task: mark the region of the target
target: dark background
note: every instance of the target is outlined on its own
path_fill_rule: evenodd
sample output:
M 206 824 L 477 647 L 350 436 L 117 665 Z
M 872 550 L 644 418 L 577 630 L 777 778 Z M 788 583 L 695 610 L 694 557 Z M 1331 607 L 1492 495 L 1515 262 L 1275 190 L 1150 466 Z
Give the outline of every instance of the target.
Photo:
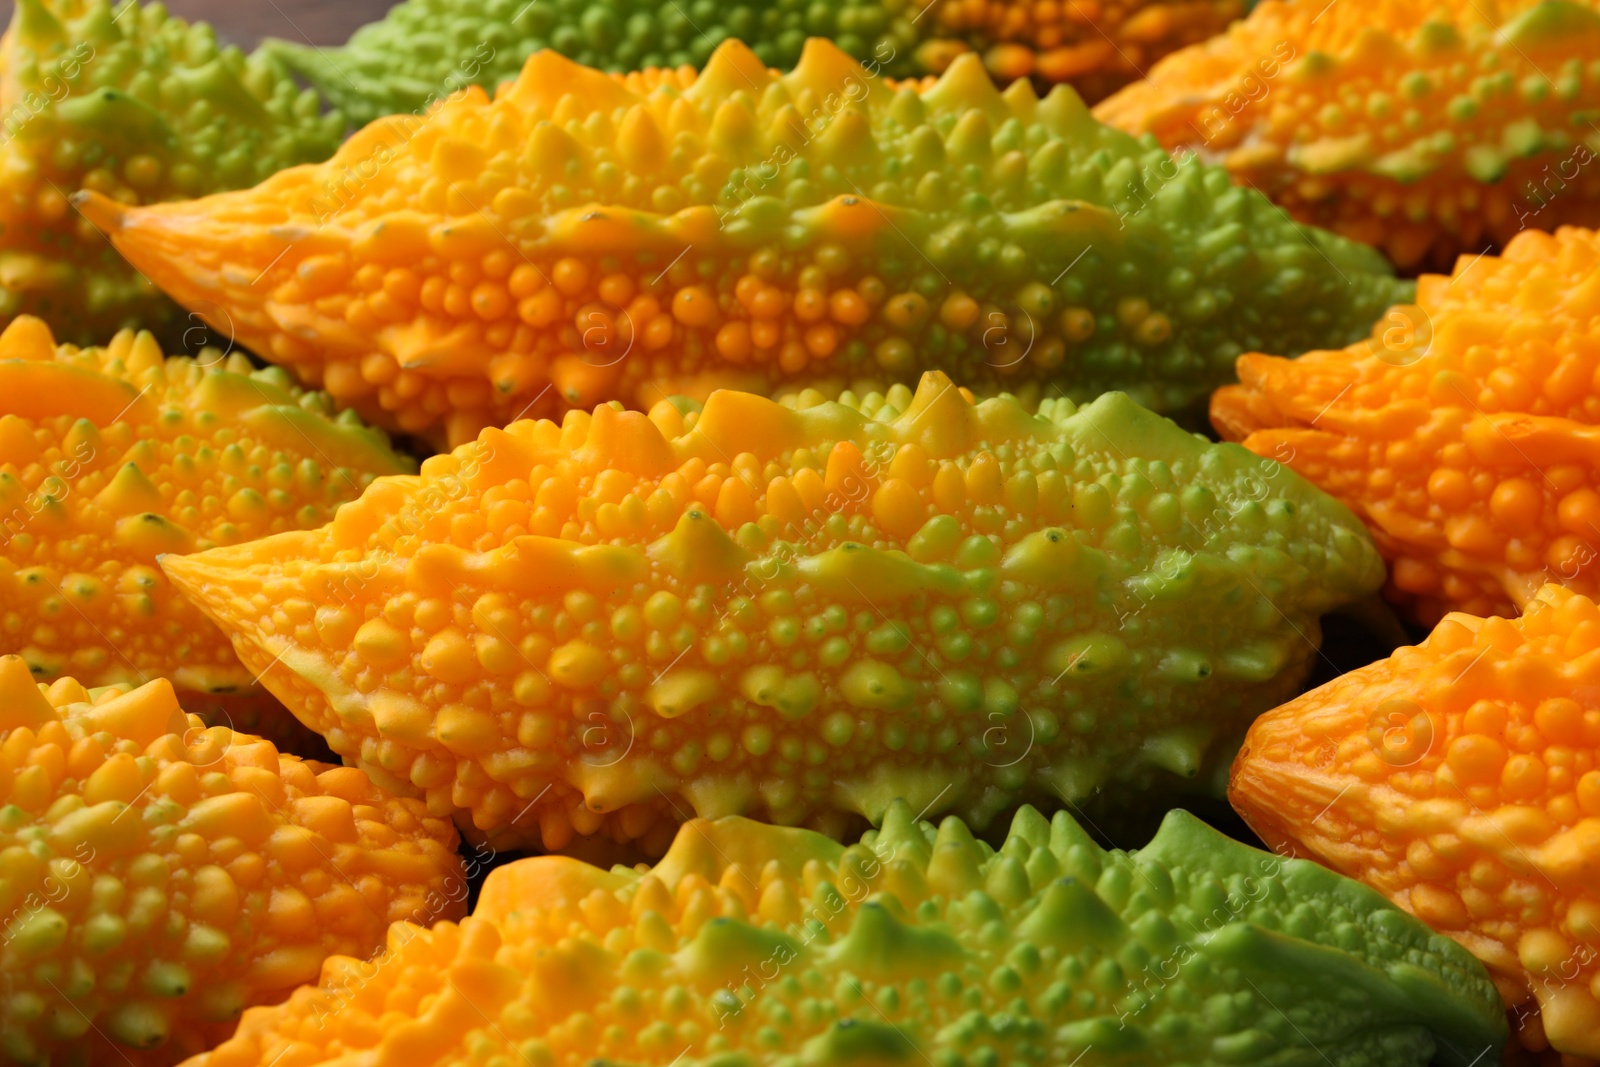
M 342 44 L 357 27 L 382 16 L 397 0 L 167 0 L 167 7 L 173 15 L 192 21 L 202 19 L 211 23 L 225 42 L 236 44 L 248 51 L 263 37 L 271 36 L 322 45 Z M 0 0 L 0 24 L 9 24 L 13 7 L 11 0 Z

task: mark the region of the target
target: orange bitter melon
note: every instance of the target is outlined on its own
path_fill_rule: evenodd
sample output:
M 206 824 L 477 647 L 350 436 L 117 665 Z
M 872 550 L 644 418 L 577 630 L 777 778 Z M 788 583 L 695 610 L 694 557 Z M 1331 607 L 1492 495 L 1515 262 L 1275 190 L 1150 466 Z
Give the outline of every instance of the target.
M 251 185 L 283 167 L 324 159 L 336 149 L 346 121 L 337 113 L 322 114 L 321 100 L 261 56 L 246 58 L 237 48 L 219 45 L 210 26 L 170 17 L 164 5 L 102 0 L 17 0 L 10 28 L 0 42 L 0 327 L 20 312 L 44 317 L 63 339 L 85 344 L 98 342 L 124 326 L 147 327 L 174 343 L 187 324 L 178 308 L 125 261 L 91 222 L 70 206 L 69 196 L 86 187 L 126 203 L 151 203 Z
M 324 528 L 161 561 L 172 581 L 233 635 L 240 658 L 336 751 L 396 791 L 425 796 L 433 813 L 460 812 L 463 829 L 560 848 L 578 831 L 664 844 L 687 815 L 751 814 L 843 832 L 844 813 L 876 819 L 897 795 L 982 824 L 1019 799 L 1155 796 L 1206 778 L 1254 715 L 1291 695 L 1315 655 L 1319 615 L 1376 591 L 1382 564 L 1350 512 L 1272 461 L 1202 439 L 1112 393 L 1081 410 L 1059 399 L 1032 416 L 1013 398 L 973 403 L 941 374 L 927 374 L 918 390 L 788 407 L 751 394 L 717 391 L 702 408 L 663 402 L 647 415 L 606 406 L 553 421 L 523 421 L 423 463 L 421 478 L 382 478 Z
M 0 334 L 0 652 L 21 654 L 41 681 L 72 675 L 92 687 L 168 677 L 183 690 L 232 693 L 251 688 L 253 676 L 240 665 L 223 634 L 174 590 L 157 565 L 157 556 L 325 524 L 339 504 L 358 496 L 375 477 L 412 470 L 378 431 L 363 427 L 350 415 L 331 416 L 326 396 L 300 390 L 277 368 L 257 372 L 243 356 L 205 348 L 195 357 L 165 357 L 151 333 L 124 330 L 101 349 L 58 345 L 42 320 L 22 315 Z
M 0 1058 L 16 1064 L 171 1064 L 228 1036 L 245 1007 L 280 1000 L 300 983 L 315 979 L 325 957 L 373 955 L 391 922 L 454 919 L 463 914 L 467 887 L 453 828 L 413 801 L 385 796 L 360 770 L 302 761 L 256 737 L 206 725 L 182 711 L 169 681 L 88 690 L 70 677 L 39 685 L 18 656 L 0 657 Z
M 225 311 L 241 341 L 384 426 L 465 444 L 483 427 L 618 399 L 642 411 L 668 396 L 734 386 L 767 393 L 784 384 L 906 382 L 937 368 L 976 391 L 1062 389 L 1077 402 L 1120 389 L 1156 411 L 1187 409 L 1231 376 L 1240 351 L 1344 344 L 1364 334 L 1382 308 L 1411 294 L 1373 250 L 1295 224 L 1257 193 L 1231 187 L 1225 175 L 1098 124 L 1068 87 L 1039 100 L 1024 81 L 1000 94 L 973 55 L 956 61 L 935 84 L 890 86 L 820 39 L 790 74 L 771 72 L 739 41 L 723 42 L 702 75 L 657 71 L 614 78 L 542 51 L 493 99 L 472 87 L 425 115 L 383 118 L 350 140 L 328 165 L 285 171 L 257 188 L 187 203 L 130 208 L 87 193 L 80 206 L 151 279 L 203 316 Z
M 1375 325 L 1372 339 L 1344 350 L 1312 353 L 1293 360 L 1252 354 L 1239 359 L 1240 385 L 1219 390 L 1212 401 L 1212 420 L 1223 436 L 1279 459 L 1346 503 L 1367 522 L 1392 568 L 1388 593 L 1428 625 L 1450 610 L 1513 615 L 1546 582 L 1560 582 L 1590 594 L 1600 593 L 1600 473 L 1600 359 L 1592 339 L 1600 321 L 1600 234 L 1565 227 L 1553 235 L 1531 230 L 1514 239 L 1501 257 L 1464 257 L 1452 276 L 1423 276 L 1415 305 L 1395 307 Z
M 285 1004 L 248 1011 L 236 1036 L 187 1067 L 304 1067 L 498 1064 L 576 1067 L 606 1063 L 690 1067 L 1046 1063 L 1090 1067 L 1167 1062 L 1204 1067 L 1249 1063 L 1401 1067 L 1495 1061 L 1506 1027 L 1496 990 L 1476 960 L 1367 888 L 1306 860 L 1276 857 L 1231 840 L 1184 812 L 1171 812 L 1151 844 L 1137 852 L 1105 851 L 1064 811 L 1050 820 L 1023 806 L 998 851 L 975 839 L 959 819 L 917 824 L 910 805 L 897 800 L 877 830 L 847 848 L 820 834 L 730 818 L 687 824 L 654 870 L 598 869 L 561 856 L 526 859 L 491 871 L 473 915 L 460 923 L 392 927 L 387 954 L 372 962 L 329 960 L 318 985 L 297 990 Z
M 1229 797 L 1251 826 L 1274 848 L 1298 851 L 1378 888 L 1408 911 L 1461 942 L 1487 964 L 1535 1052 L 1547 1045 L 1574 1058 L 1600 1059 L 1600 706 L 1600 609 L 1588 596 L 1547 585 L 1516 621 L 1451 613 L 1423 643 L 1335 680 L 1262 717 L 1251 730 L 1234 767 Z
M 1266 0 L 1224 34 L 1166 58 L 1142 81 L 1100 104 L 1095 115 L 1110 124 L 1221 164 L 1241 183 L 1258 189 L 1302 220 L 1381 248 L 1402 268 L 1446 269 L 1458 254 L 1486 251 L 1525 229 L 1600 223 L 1600 130 L 1600 5 L 1591 0 L 1376 0 L 1327 4 Z

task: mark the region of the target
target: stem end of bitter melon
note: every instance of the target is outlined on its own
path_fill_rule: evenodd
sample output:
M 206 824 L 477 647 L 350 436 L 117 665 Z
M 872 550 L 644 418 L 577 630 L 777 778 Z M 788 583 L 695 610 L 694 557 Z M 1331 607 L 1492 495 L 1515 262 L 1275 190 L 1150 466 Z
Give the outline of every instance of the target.
M 103 231 L 120 230 L 126 213 L 123 205 L 100 193 L 90 190 L 78 190 L 69 197 L 71 204 L 97 227 Z

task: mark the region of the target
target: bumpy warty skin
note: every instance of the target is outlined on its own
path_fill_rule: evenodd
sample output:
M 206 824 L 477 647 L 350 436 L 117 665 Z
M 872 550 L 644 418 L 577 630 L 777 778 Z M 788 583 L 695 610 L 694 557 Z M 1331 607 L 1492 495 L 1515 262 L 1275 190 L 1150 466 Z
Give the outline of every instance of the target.
M 1450 610 L 1513 616 L 1547 582 L 1558 582 L 1592 595 L 1600 591 L 1600 480 L 1594 460 L 1600 443 L 1600 234 L 1567 226 L 1553 235 L 1530 230 L 1511 241 L 1502 257 L 1463 257 L 1452 276 L 1423 276 L 1415 305 L 1394 307 L 1378 321 L 1368 342 L 1290 360 L 1256 354 L 1240 357 L 1240 386 L 1222 388 L 1212 399 L 1212 421 L 1221 434 L 1265 456 L 1278 458 L 1345 503 L 1366 521 L 1392 570 L 1387 593 L 1416 619 L 1430 626 Z
M 531 54 L 548 47 L 586 66 L 618 74 L 648 68 L 702 67 L 725 38 L 743 39 L 766 66 L 788 71 L 798 64 L 807 37 L 827 37 L 850 56 L 887 76 L 901 78 L 941 74 L 960 54 L 978 52 L 991 75 L 1003 84 L 1030 76 L 1043 85 L 1066 81 L 1091 101 L 1136 78 L 1150 62 L 1175 49 L 1210 37 L 1245 12 L 1242 0 L 1111 0 L 1094 4 L 1025 0 L 950 3 L 921 0 L 846 0 L 824 4 L 806 0 L 704 0 L 682 4 L 661 4 L 645 0 L 487 0 L 408 0 L 357 31 L 344 47 L 321 47 L 288 40 L 270 39 L 262 50 L 306 79 L 356 123 L 364 124 L 390 114 L 421 111 L 439 99 L 473 83 L 489 90 L 515 77 Z
M 0 656 L 0 1061 L 25 1065 L 172 1064 L 227 1037 L 245 1007 L 282 1000 L 297 984 L 314 980 L 327 956 L 368 957 L 381 947 L 389 924 L 459 918 L 465 911 L 466 883 L 451 824 L 428 815 L 419 802 L 386 796 L 359 770 L 300 761 L 256 737 L 206 725 L 184 714 L 165 678 L 134 689 L 86 689 L 72 678 L 37 685 L 19 657 Z
M 1600 8 L 1591 0 L 1376 0 L 1327 6 L 1282 0 L 1265 0 L 1222 35 L 1174 54 L 1095 110 L 1102 121 L 1222 165 L 1241 183 L 1259 189 L 1299 219 L 1380 248 L 1403 269 L 1445 269 L 1458 255 L 1487 251 L 1526 229 L 1600 223 L 1600 137 L 1594 122 L 1600 90 Z
M 1594 699 L 1600 664 L 1600 609 L 1587 596 L 1548 585 L 1517 620 L 1452 613 L 1422 643 L 1331 682 L 1262 717 L 1251 730 L 1234 767 L 1229 799 L 1267 844 L 1312 857 L 1375 887 L 1409 911 L 1466 946 L 1487 964 L 1508 1004 L 1536 1009 L 1526 1022 L 1542 1032 L 1530 1045 L 1600 1060 L 1600 806 L 1600 708 Z
M 253 185 L 283 167 L 327 158 L 338 145 L 345 119 L 335 113 L 323 114 L 320 99 L 267 62 L 218 45 L 210 26 L 170 17 L 162 4 L 114 8 L 104 0 L 18 0 L 10 29 L 0 43 L 0 326 L 21 312 L 42 316 L 67 341 L 98 344 L 121 327 L 152 328 L 171 341 L 191 324 L 174 304 L 126 263 L 94 225 L 70 206 L 69 196 L 85 187 L 125 203 L 149 203 Z
M 156 564 L 159 556 L 326 524 L 339 504 L 356 498 L 376 477 L 416 469 L 391 449 L 385 436 L 346 414 L 333 418 L 327 396 L 305 392 L 277 368 L 257 372 L 242 355 L 204 349 L 195 357 L 165 357 L 151 333 L 122 330 L 103 349 L 58 345 L 42 320 L 22 315 L 0 334 L 0 653 L 20 653 L 40 681 L 72 675 L 90 687 L 168 677 L 183 690 L 211 693 L 247 691 L 254 683 L 216 627 L 174 589 Z
M 1184 162 L 1095 122 L 1072 90 L 1060 86 L 1041 102 L 1023 81 L 1000 94 L 974 55 L 958 59 L 937 82 L 893 87 L 825 41 L 812 40 L 795 72 L 779 76 L 738 41 L 724 41 L 703 73 L 658 71 L 613 78 L 542 51 L 493 100 L 473 87 L 427 114 L 381 119 L 350 140 L 329 164 L 284 172 L 255 189 L 186 203 L 130 209 L 90 192 L 79 205 L 150 278 L 202 316 L 225 315 L 243 343 L 383 425 L 461 445 L 485 427 L 618 399 L 642 411 L 667 396 L 857 380 L 912 383 L 924 369 L 943 369 L 968 389 L 1041 394 L 1058 387 L 1078 402 L 1118 389 L 1159 412 L 1185 410 L 1231 376 L 1240 351 L 1344 344 L 1364 334 L 1383 307 L 1412 295 L 1374 251 L 1295 224 L 1254 191 L 1233 188 L 1221 170 Z
M 524 421 L 424 463 L 421 478 L 382 478 L 324 528 L 161 561 L 172 581 L 229 632 L 244 663 L 334 750 L 395 791 L 424 796 L 435 815 L 458 811 L 463 827 L 508 844 L 533 840 L 558 850 L 577 832 L 665 841 L 688 815 L 744 814 L 842 831 L 842 812 L 878 819 L 895 796 L 982 823 L 1028 797 L 1126 804 L 1202 781 L 1255 715 L 1292 695 L 1316 651 L 1319 615 L 1372 594 L 1383 566 L 1353 515 L 1282 467 L 1231 445 L 1213 445 L 1113 393 L 1082 410 L 1051 400 L 1036 417 L 1008 398 L 975 405 L 942 375 L 927 374 L 919 390 L 790 409 L 750 394 L 715 392 L 703 410 L 664 402 L 648 415 L 604 406 L 557 423 Z
M 554 856 L 519 861 L 491 872 L 473 917 L 425 931 L 404 923 L 391 930 L 388 953 L 371 964 L 329 960 L 318 986 L 299 989 L 284 1005 L 248 1011 L 236 1037 L 186 1067 L 266 1067 L 281 1055 L 297 1066 L 517 1063 L 551 1067 L 612 1063 L 722 1067 L 830 1065 L 1075 1063 L 1087 1067 L 1157 1062 L 1202 1067 L 1255 1063 L 1349 1067 L 1420 1067 L 1430 1061 L 1462 1067 L 1505 1042 L 1503 1013 L 1491 981 L 1469 954 L 1360 885 L 1307 861 L 1280 858 L 1231 841 L 1183 811 L 1171 813 L 1147 849 L 1105 852 L 1063 811 L 1051 820 L 1022 807 L 999 851 L 975 839 L 957 818 L 918 824 L 909 805 L 897 800 L 879 830 L 847 848 L 819 834 L 732 818 L 688 823 L 654 870 L 599 869 Z

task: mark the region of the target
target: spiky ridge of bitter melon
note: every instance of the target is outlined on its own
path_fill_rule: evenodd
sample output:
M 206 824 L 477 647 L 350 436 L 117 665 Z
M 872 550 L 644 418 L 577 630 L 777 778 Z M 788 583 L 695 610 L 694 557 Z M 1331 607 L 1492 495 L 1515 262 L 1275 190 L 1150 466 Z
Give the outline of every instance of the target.
M 1058 385 L 1078 402 L 1120 388 L 1155 410 L 1177 411 L 1232 376 L 1233 357 L 1250 348 L 1346 343 L 1365 333 L 1383 306 L 1411 296 L 1374 251 L 1295 225 L 1257 193 L 1233 188 L 1222 171 L 1184 162 L 1095 122 L 1072 90 L 1060 86 L 1041 102 L 1024 81 L 999 94 L 975 56 L 960 57 L 936 83 L 890 87 L 826 41 L 812 40 L 795 72 L 779 76 L 736 40 L 722 43 L 701 75 L 661 73 L 613 78 L 542 51 L 494 101 L 473 87 L 427 114 L 381 120 L 354 137 L 328 165 L 286 171 L 254 190 L 139 210 L 90 193 L 81 206 L 149 277 L 202 315 L 224 310 L 242 342 L 384 425 L 464 444 L 483 427 L 617 399 L 644 411 L 667 395 L 873 377 L 913 383 L 922 369 L 942 369 L 978 392 Z
M 363 125 L 386 115 L 422 111 L 437 100 L 471 83 L 489 90 L 517 76 L 528 56 L 547 47 L 585 65 L 609 72 L 704 66 L 719 43 L 730 38 L 745 40 L 765 65 L 787 71 L 798 64 L 807 37 L 829 38 L 844 52 L 892 78 L 940 75 L 958 55 L 977 50 L 991 74 L 1003 83 L 1031 75 L 1044 85 L 1067 81 L 1092 100 L 1143 75 L 1144 66 L 1175 49 L 1207 39 L 1246 11 L 1242 0 L 1130 1 L 1062 5 L 1053 0 L 987 0 L 953 3 L 912 0 L 770 0 L 764 3 L 718 0 L 663 5 L 649 0 L 486 0 L 405 0 L 379 21 L 361 27 L 343 48 L 325 48 L 277 38 L 266 41 L 262 50 L 306 79 L 354 121 Z
M 539 839 L 549 849 L 598 830 L 660 850 L 687 815 L 747 814 L 844 832 L 845 812 L 876 820 L 896 795 L 982 824 L 1023 799 L 1128 802 L 1201 782 L 1255 715 L 1291 695 L 1316 652 L 1319 615 L 1375 591 L 1383 566 L 1354 516 L 1286 469 L 1231 445 L 1213 445 L 1113 393 L 1078 412 L 1069 400 L 1048 401 L 1037 416 L 1005 397 L 975 405 L 941 374 L 927 374 L 918 390 L 792 409 L 753 395 L 719 390 L 702 409 L 663 401 L 648 416 L 606 405 L 557 423 L 524 421 L 424 463 L 421 478 L 382 478 L 324 528 L 161 561 L 172 581 L 233 636 L 241 660 L 333 749 L 395 791 L 426 796 L 430 809 L 508 846 Z
M 20 657 L 0 656 L 0 1060 L 25 1065 L 171 1064 L 227 1037 L 245 1007 L 282 1000 L 297 984 L 314 980 L 325 957 L 366 957 L 381 947 L 389 923 L 457 918 L 464 913 L 465 877 L 451 824 L 427 815 L 420 802 L 387 796 L 359 770 L 301 761 L 260 738 L 206 725 L 182 711 L 169 681 L 89 690 L 70 677 L 39 685 Z
M 1447 269 L 1458 254 L 1478 254 L 1528 228 L 1551 230 L 1562 224 L 1600 224 L 1600 131 L 1600 5 L 1593 0 L 1382 0 L 1329 6 L 1267 0 L 1223 35 L 1170 56 L 1140 82 L 1097 106 L 1096 117 L 1135 134 L 1153 134 L 1165 145 L 1223 165 L 1239 181 L 1265 193 L 1299 219 L 1382 249 L 1402 268 Z
M 41 681 L 72 675 L 91 687 L 169 677 L 182 689 L 204 692 L 247 691 L 254 683 L 218 630 L 171 586 L 155 562 L 162 552 L 187 552 L 326 523 L 340 504 L 357 498 L 375 477 L 415 469 L 392 450 L 383 432 L 363 427 L 351 412 L 332 418 L 327 396 L 298 389 L 280 368 L 256 371 L 243 356 L 204 349 L 195 357 L 165 357 L 151 333 L 124 330 L 101 349 L 58 345 L 42 320 L 22 315 L 0 334 L 0 652 L 21 654 Z
M 697 1067 L 1039 1064 L 1113 1065 L 1166 1063 L 1197 1067 L 1260 1063 L 1299 1067 L 1421 1067 L 1430 1061 L 1462 1067 L 1505 1043 L 1505 1020 L 1492 982 L 1470 954 L 1362 886 L 1305 860 L 1280 858 L 1230 840 L 1183 811 L 1172 812 L 1151 844 L 1138 852 L 1104 851 L 1063 811 L 1048 821 L 1030 806 L 1019 810 L 999 851 L 977 840 L 959 819 L 919 823 L 900 799 L 887 810 L 884 826 L 847 848 L 820 834 L 733 818 L 688 823 L 654 870 L 601 869 L 558 856 L 522 860 L 491 872 L 473 917 L 426 931 L 402 923 L 391 930 L 388 953 L 370 965 L 330 959 L 317 987 L 301 988 L 283 1005 L 248 1011 L 235 1037 L 187 1067 L 267 1067 L 279 1056 L 299 1067 L 340 1064 L 519 1064 L 566 1067 L 603 1063 Z
M 1338 498 L 1365 520 L 1392 569 L 1387 594 L 1425 625 L 1435 623 L 1449 610 L 1514 616 L 1551 580 L 1595 596 L 1600 587 L 1600 359 L 1593 340 L 1600 329 L 1600 233 L 1566 226 L 1553 235 L 1531 229 L 1512 240 L 1501 257 L 1463 257 L 1453 275 L 1423 276 L 1416 305 L 1394 307 L 1375 325 L 1372 338 L 1343 350 L 1311 353 L 1294 360 L 1249 353 L 1238 361 L 1242 385 L 1222 388 L 1212 399 L 1212 419 L 1222 435 L 1287 464 Z
M 1335 680 L 1263 716 L 1252 728 L 1233 771 L 1230 798 L 1252 827 L 1274 846 L 1294 849 L 1377 888 L 1407 910 L 1465 945 L 1487 964 L 1508 1004 L 1525 1017 L 1529 1047 L 1600 1060 L 1600 737 L 1600 606 L 1587 597 L 1552 584 L 1543 588 L 1518 620 L 1450 613 L 1421 644 Z
M 184 326 L 179 309 L 125 262 L 95 226 L 70 206 L 69 196 L 84 187 L 128 203 L 148 203 L 249 186 L 283 167 L 327 158 L 339 144 L 345 121 L 337 113 L 324 114 L 316 92 L 301 89 L 265 59 L 244 57 L 236 47 L 219 47 L 210 26 L 169 17 L 164 5 L 110 4 L 103 0 L 19 0 L 0 48 L 0 326 L 20 312 L 43 316 L 64 339 L 91 344 L 126 326 L 153 328 L 171 337 Z

